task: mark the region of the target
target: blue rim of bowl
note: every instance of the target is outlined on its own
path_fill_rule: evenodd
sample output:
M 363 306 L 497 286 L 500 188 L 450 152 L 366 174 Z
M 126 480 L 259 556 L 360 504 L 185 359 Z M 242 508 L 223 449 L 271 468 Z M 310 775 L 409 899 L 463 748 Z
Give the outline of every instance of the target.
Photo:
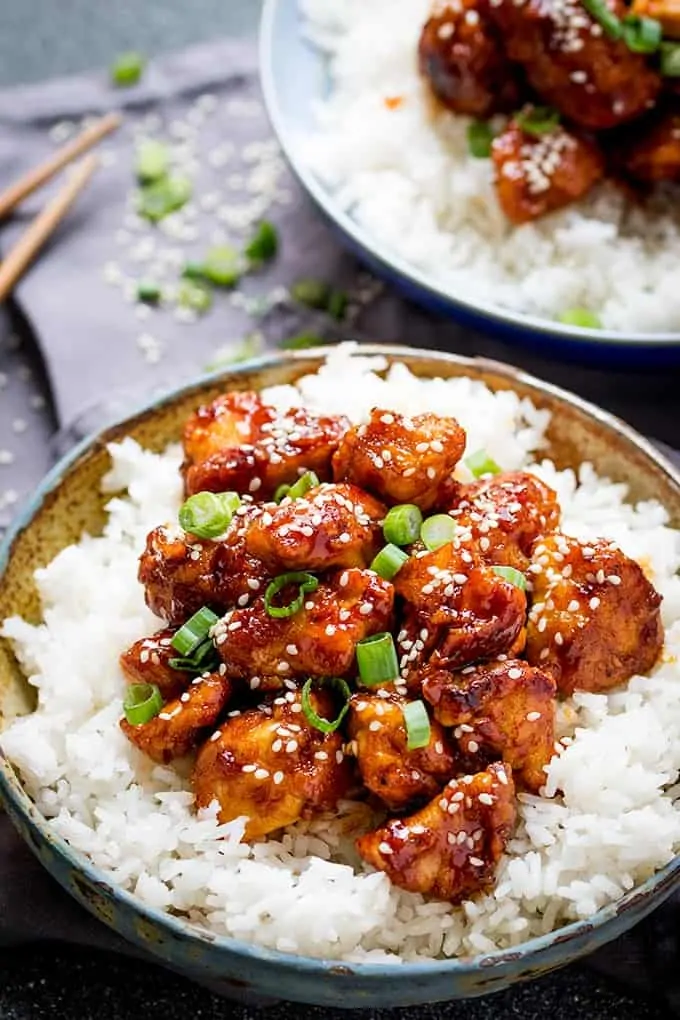
M 549 319 L 513 311 L 494 304 L 484 305 L 472 302 L 439 286 L 416 266 L 404 260 L 394 251 L 376 239 L 353 218 L 336 204 L 332 193 L 324 187 L 298 154 L 294 138 L 287 132 L 279 103 L 271 56 L 275 44 L 274 31 L 276 15 L 282 0 L 264 0 L 259 32 L 259 58 L 260 82 L 270 123 L 293 173 L 303 187 L 331 220 L 335 222 L 357 247 L 368 252 L 387 274 L 395 274 L 407 283 L 418 285 L 432 300 L 457 306 L 471 316 L 492 321 L 500 327 L 513 326 L 519 331 L 528 330 L 567 342 L 619 347 L 663 349 L 680 345 L 680 331 L 652 333 L 637 332 L 623 333 L 612 330 L 569 326 Z M 313 44 L 304 39 L 304 45 Z
M 75 871 L 83 873 L 92 883 L 110 890 L 113 897 L 129 908 L 132 912 L 180 937 L 193 939 L 264 964 L 273 963 L 292 967 L 310 976 L 333 976 L 342 960 L 310 957 L 262 947 L 228 936 L 218 935 L 144 903 L 142 899 L 115 884 L 108 873 L 91 863 L 85 855 L 72 849 L 68 842 L 50 830 L 46 820 L 24 789 L 18 775 L 3 752 L 0 739 L 0 807 L 3 795 L 22 816 L 38 829 L 42 836 Z M 479 970 L 487 970 L 511 962 L 515 965 L 558 943 L 564 944 L 583 935 L 590 934 L 663 886 L 669 890 L 680 878 L 680 853 L 640 885 L 586 919 L 573 922 L 505 949 L 492 951 L 475 956 L 418 962 L 408 961 L 399 965 L 352 962 L 342 965 L 358 979 L 384 978 L 401 983 L 419 975 L 427 976 L 437 972 L 462 975 Z M 110 432 L 119 429 L 131 420 L 154 411 L 204 385 L 221 379 L 261 370 L 288 361 L 324 360 L 330 348 L 269 354 L 201 376 L 186 384 L 172 389 L 118 421 L 84 438 L 48 472 L 22 509 L 0 543 L 0 584 L 16 537 L 31 523 L 46 498 L 76 461 Z M 385 344 L 362 344 L 356 351 L 358 356 L 423 357 L 483 368 L 505 374 L 509 379 L 526 384 L 567 402 L 616 430 L 645 454 L 680 487 L 680 471 L 646 439 L 621 420 L 571 393 L 503 363 L 494 360 Z

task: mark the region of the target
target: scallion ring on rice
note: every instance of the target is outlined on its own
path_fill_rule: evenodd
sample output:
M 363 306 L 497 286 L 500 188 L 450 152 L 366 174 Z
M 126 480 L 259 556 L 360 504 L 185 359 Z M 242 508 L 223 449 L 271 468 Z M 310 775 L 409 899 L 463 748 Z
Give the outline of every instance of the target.
M 497 463 L 493 460 L 485 450 L 481 449 L 468 456 L 464 461 L 465 466 L 468 468 L 475 478 L 479 478 L 489 475 L 495 475 L 501 473 L 501 469 Z

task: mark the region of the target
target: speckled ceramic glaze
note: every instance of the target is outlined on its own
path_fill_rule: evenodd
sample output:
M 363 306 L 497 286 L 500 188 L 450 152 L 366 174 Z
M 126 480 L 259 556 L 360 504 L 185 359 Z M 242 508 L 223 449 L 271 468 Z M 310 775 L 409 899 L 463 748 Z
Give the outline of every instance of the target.
M 542 974 L 586 954 L 622 933 L 663 901 L 680 882 L 680 857 L 617 903 L 598 912 L 587 922 L 575 923 L 511 949 L 469 959 L 401 965 L 345 964 L 284 954 L 211 934 L 149 907 L 112 884 L 105 875 L 53 834 L 26 794 L 10 763 L 0 755 L 0 796 L 20 832 L 40 861 L 73 896 L 106 924 L 182 973 L 207 980 L 227 994 L 255 997 L 259 1000 L 287 999 L 337 1007 L 390 1007 L 481 995 Z M 104 522 L 98 483 L 110 464 L 105 444 L 128 434 L 154 451 L 179 438 L 181 426 L 189 411 L 227 389 L 240 390 L 289 382 L 317 367 L 321 354 L 302 352 L 248 363 L 175 392 L 127 421 L 80 445 L 49 474 L 0 550 L 0 619 L 18 613 L 34 621 L 39 618 L 39 605 L 32 572 L 81 535 L 83 528 L 95 533 Z M 680 475 L 653 447 L 621 422 L 578 399 L 499 363 L 402 348 L 362 347 L 362 353 L 384 353 L 389 360 L 403 360 L 418 376 L 470 376 L 483 380 L 494 390 L 510 388 L 552 412 L 548 453 L 562 469 L 589 459 L 600 473 L 629 484 L 632 499 L 658 498 L 668 509 L 675 525 L 680 527 Z M 31 708 L 31 694 L 7 643 L 0 642 L 0 723 Z

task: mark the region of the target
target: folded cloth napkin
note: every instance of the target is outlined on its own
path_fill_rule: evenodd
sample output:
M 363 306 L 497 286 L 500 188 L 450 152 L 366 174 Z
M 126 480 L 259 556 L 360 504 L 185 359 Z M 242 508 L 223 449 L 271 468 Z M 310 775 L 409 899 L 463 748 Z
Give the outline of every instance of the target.
M 220 353 L 238 351 L 240 338 L 258 331 L 264 344 L 275 344 L 286 333 L 319 328 L 328 337 L 360 335 L 509 360 L 625 414 L 643 429 L 672 441 L 676 386 L 667 376 L 648 376 L 646 383 L 611 372 L 561 365 L 437 319 L 387 291 L 360 270 L 295 185 L 276 150 L 259 98 L 254 49 L 250 43 L 220 42 L 154 61 L 140 86 L 123 93 L 112 89 L 101 74 L 12 89 L 0 94 L 0 188 L 39 161 L 86 116 L 125 106 L 125 126 L 102 146 L 105 164 L 17 290 L 15 299 L 32 328 L 42 353 L 65 442 L 157 391 L 196 375 Z M 86 914 L 40 868 L 12 830 L 6 817 L 0 817 L 0 946 L 54 938 L 133 954 L 135 950 Z M 170 307 L 148 312 L 128 300 L 136 278 L 149 275 L 172 282 L 184 260 L 201 256 L 208 245 L 246 237 L 253 223 L 264 216 L 276 223 L 281 239 L 280 255 L 267 270 L 251 276 L 235 295 L 218 295 L 215 310 L 198 321 Z M 590 958 L 589 964 L 646 993 L 663 991 L 680 1016 L 678 904 L 671 903 L 619 941 Z M 139 224 L 131 209 L 134 142 L 144 133 L 171 140 L 177 166 L 194 179 L 194 199 L 160 229 Z M 301 277 L 326 278 L 350 294 L 348 320 L 336 325 L 290 305 L 283 289 Z M 0 235 L 0 245 L 6 252 L 47 197 L 42 192 L 29 199 Z M 17 484 L 30 465 L 16 464 Z

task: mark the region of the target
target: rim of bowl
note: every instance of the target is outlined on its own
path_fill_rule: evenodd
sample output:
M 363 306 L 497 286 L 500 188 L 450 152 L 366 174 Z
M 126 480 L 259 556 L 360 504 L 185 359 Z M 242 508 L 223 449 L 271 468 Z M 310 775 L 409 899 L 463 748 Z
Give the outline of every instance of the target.
M 48 822 L 26 792 L 19 777 L 2 750 L 0 730 L 0 792 L 13 804 L 13 809 L 27 820 L 71 867 L 86 876 L 93 884 L 104 887 L 133 913 L 178 935 L 266 964 L 274 963 L 297 969 L 311 976 L 334 974 L 340 965 L 358 979 L 385 978 L 401 983 L 415 976 L 437 972 L 463 974 L 511 962 L 516 964 L 557 943 L 565 945 L 580 936 L 594 932 L 661 887 L 675 885 L 680 877 L 680 853 L 641 884 L 587 918 L 567 924 L 506 949 L 499 949 L 473 956 L 395 963 L 365 963 L 332 958 L 317 958 L 270 949 L 230 936 L 216 934 L 149 905 L 140 898 L 113 882 L 110 875 L 48 828 Z M 145 404 L 132 413 L 85 438 L 55 464 L 24 505 L 0 543 L 0 584 L 16 538 L 31 522 L 46 497 L 82 455 L 139 416 L 146 415 L 205 385 L 289 362 L 323 361 L 336 344 L 326 348 L 272 353 L 198 377 L 191 382 L 172 389 Z M 680 470 L 639 433 L 612 414 L 579 397 L 523 371 L 496 360 L 409 347 L 378 343 L 359 345 L 355 353 L 359 356 L 416 357 L 484 369 L 533 387 L 567 403 L 613 429 L 637 447 L 680 488 Z
M 293 134 L 287 131 L 279 102 L 272 57 L 275 46 L 275 18 L 283 3 L 291 3 L 297 0 L 264 0 L 259 33 L 259 59 L 260 79 L 265 105 L 272 127 L 293 174 L 327 216 L 341 228 L 357 246 L 368 252 L 384 269 L 421 288 L 433 299 L 457 306 L 474 316 L 480 316 L 502 326 L 510 325 L 519 330 L 530 330 L 561 341 L 579 344 L 587 343 L 597 346 L 660 348 L 680 346 L 680 330 L 649 333 L 637 332 L 624 333 L 609 329 L 598 329 L 570 326 L 545 318 L 504 308 L 498 305 L 475 302 L 449 290 L 415 265 L 402 258 L 394 249 L 375 238 L 350 215 L 337 205 L 333 193 L 324 186 L 301 157 Z M 304 39 L 304 45 L 313 46 Z

